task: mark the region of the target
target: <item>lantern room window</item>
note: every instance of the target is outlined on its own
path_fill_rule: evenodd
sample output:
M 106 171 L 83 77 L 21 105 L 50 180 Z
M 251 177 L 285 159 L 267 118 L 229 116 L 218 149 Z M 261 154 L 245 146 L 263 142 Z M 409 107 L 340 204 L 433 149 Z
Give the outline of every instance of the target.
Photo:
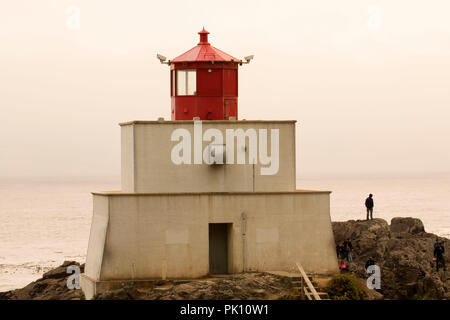
M 176 79 L 177 84 L 176 88 L 176 92 L 177 96 L 190 95 L 195 95 L 196 93 L 196 70 L 177 70 Z

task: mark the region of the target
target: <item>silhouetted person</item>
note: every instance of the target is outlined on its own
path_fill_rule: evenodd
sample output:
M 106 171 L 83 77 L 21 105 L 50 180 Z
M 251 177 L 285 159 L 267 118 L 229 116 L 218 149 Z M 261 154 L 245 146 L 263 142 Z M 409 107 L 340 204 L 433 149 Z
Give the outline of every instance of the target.
M 345 244 L 345 242 L 343 242 L 340 247 L 341 247 L 341 259 L 345 259 L 347 258 L 347 254 Z
M 436 237 L 436 239 L 434 243 L 434 249 L 438 246 L 439 242 L 440 242 L 438 237 Z
M 350 240 L 351 239 L 346 239 L 343 244 L 345 252 L 345 258 L 346 258 L 348 262 L 352 262 L 352 244 Z
M 445 261 L 444 256 L 445 250 L 442 244 L 442 243 L 439 242 L 435 248 L 434 251 L 434 256 L 436 259 L 436 270 L 438 273 L 439 269 L 439 263 L 441 263 L 443 267 L 444 273 L 446 270 Z
M 346 254 L 345 253 L 344 245 L 341 243 L 336 246 L 336 252 L 339 259 L 345 259 Z
M 368 267 L 372 265 L 375 265 L 376 262 L 375 257 L 371 256 L 373 257 L 370 257 L 367 261 L 365 265 L 365 266 L 366 271 Z
M 367 220 L 369 220 L 369 215 L 371 220 L 372 218 L 373 220 L 373 209 L 374 205 L 373 198 L 372 199 L 373 195 L 371 194 L 369 194 L 369 196 L 365 201 L 365 205 L 367 209 Z

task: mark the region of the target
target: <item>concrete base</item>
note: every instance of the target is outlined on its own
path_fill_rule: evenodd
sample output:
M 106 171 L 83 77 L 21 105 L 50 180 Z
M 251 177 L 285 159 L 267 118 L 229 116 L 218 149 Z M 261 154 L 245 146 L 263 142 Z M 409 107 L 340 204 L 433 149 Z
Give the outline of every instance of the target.
M 96 280 L 91 278 L 85 274 L 81 274 L 81 286 L 85 295 L 86 300 L 90 300 L 94 298 L 98 294 L 113 290 L 119 289 L 123 287 L 132 286 L 135 288 L 148 288 L 152 287 L 156 284 L 162 280 L 160 279 L 131 280 Z
M 152 279 L 134 280 L 130 279 L 126 280 L 96 280 L 91 278 L 85 274 L 81 274 L 81 284 L 86 300 L 94 299 L 96 295 L 126 287 L 132 287 L 138 289 L 149 289 L 161 284 L 162 281 L 167 281 L 172 282 L 175 284 L 185 283 L 201 279 L 203 278 L 189 279 L 168 279 L 164 280 L 160 279 Z M 301 278 L 301 274 L 296 272 L 276 271 L 267 271 L 263 274 L 269 274 L 277 277 L 286 278 L 293 280 Z M 323 283 L 329 281 L 333 274 L 316 274 L 314 275 L 308 275 L 309 277 L 317 282 Z M 229 273 L 228 275 L 211 275 L 203 279 L 210 281 L 230 277 Z
M 327 274 L 337 272 L 337 261 L 329 211 L 329 192 L 309 191 L 298 191 L 294 192 L 155 194 L 98 193 L 94 195 L 94 211 L 84 279 L 91 279 L 90 283 L 84 280 L 81 285 L 87 297 L 91 297 L 104 287 L 110 288 L 124 279 L 136 279 L 136 282 L 151 279 L 192 279 L 204 277 L 210 273 L 209 225 L 213 223 L 229 224 L 227 246 L 226 273 L 259 272 L 274 270 L 293 272 L 297 271 L 296 262 L 300 262 L 307 273 Z M 245 224 L 242 217 L 242 213 L 246 214 Z

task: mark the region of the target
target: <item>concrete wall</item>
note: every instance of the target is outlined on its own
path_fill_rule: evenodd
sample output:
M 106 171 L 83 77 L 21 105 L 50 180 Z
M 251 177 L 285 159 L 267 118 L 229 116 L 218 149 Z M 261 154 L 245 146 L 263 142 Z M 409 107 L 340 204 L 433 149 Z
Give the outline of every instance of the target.
M 296 186 L 295 155 L 295 121 L 202 121 L 203 132 L 210 128 L 216 128 L 222 132 L 224 139 L 223 143 L 226 144 L 225 129 L 255 129 L 259 134 L 259 129 L 268 129 L 268 149 L 270 154 L 270 129 L 279 129 L 279 171 L 274 175 L 261 175 L 261 167 L 267 167 L 267 165 L 255 164 L 248 164 L 249 147 L 247 138 L 245 150 L 238 150 L 235 138 L 235 157 L 238 152 L 245 152 L 247 164 L 231 164 L 219 165 L 197 164 L 174 164 L 171 159 L 171 151 L 178 141 L 171 141 L 172 132 L 176 129 L 187 129 L 191 135 L 191 149 L 194 154 L 194 121 L 135 121 L 128 123 L 121 124 L 122 132 L 122 192 L 217 192 L 258 191 L 294 191 Z M 210 142 L 203 142 L 202 150 L 207 147 Z
M 110 219 L 109 214 L 109 196 L 95 196 L 93 204 L 93 215 L 91 225 L 85 269 L 85 273 L 90 275 L 92 278 L 97 279 L 100 277 L 101 268 L 105 251 L 106 238 Z
M 295 191 L 297 192 L 215 193 L 150 194 L 104 193 L 94 195 L 94 214 L 86 265 L 86 276 L 96 280 L 170 278 L 198 277 L 209 273 L 208 223 L 231 223 L 229 245 L 229 272 L 243 272 L 242 212 L 247 214 L 247 256 L 247 271 L 283 270 L 288 271 L 295 271 L 295 262 L 300 262 L 307 272 L 324 273 L 332 273 L 337 271 L 337 263 L 329 211 L 329 192 Z
M 228 270 L 231 274 L 246 271 L 297 271 L 295 263 L 299 261 L 307 272 L 327 274 L 337 272 L 337 261 L 330 217 L 329 191 L 296 191 L 295 144 L 295 121 L 202 121 L 202 133 L 211 128 L 217 129 L 222 133 L 226 146 L 226 129 L 255 129 L 258 137 L 261 129 L 268 130 L 268 149 L 270 154 L 270 129 L 279 129 L 279 169 L 275 175 L 262 175 L 260 157 L 257 164 L 249 164 L 248 159 L 250 148 L 247 138 L 244 148 L 238 148 L 236 138 L 234 142 L 234 154 L 245 154 L 246 164 L 209 165 L 205 164 L 174 164 L 171 159 L 172 148 L 180 142 L 170 140 L 175 129 L 186 129 L 191 135 L 192 162 L 194 157 L 194 121 L 135 121 L 121 124 L 122 192 L 94 193 L 94 209 L 85 270 L 82 279 L 82 288 L 89 299 L 99 290 L 120 284 L 120 280 L 133 281 L 160 278 L 194 278 L 209 274 L 209 223 L 228 223 Z M 245 249 L 243 242 L 243 212 L 246 216 Z M 211 142 L 202 142 L 202 151 Z
M 122 190 L 126 190 L 132 192 L 135 190 L 135 175 L 134 152 L 134 131 L 135 127 L 131 125 L 129 126 L 123 126 L 121 129 L 121 182 Z

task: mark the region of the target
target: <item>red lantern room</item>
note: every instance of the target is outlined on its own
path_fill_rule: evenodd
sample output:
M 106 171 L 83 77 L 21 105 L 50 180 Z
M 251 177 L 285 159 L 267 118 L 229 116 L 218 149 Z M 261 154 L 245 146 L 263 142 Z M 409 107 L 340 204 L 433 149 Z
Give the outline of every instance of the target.
M 209 44 L 208 37 L 209 32 L 204 29 L 199 32 L 200 38 L 199 43 L 193 48 L 172 60 L 165 62 L 166 58 L 160 55 L 156 55 L 162 63 L 170 64 L 171 94 L 171 120 L 191 120 L 195 117 L 199 117 L 202 120 L 228 120 L 231 116 L 237 120 L 238 115 L 237 110 L 238 86 L 238 65 L 249 63 L 253 56 L 246 57 L 246 62 L 233 57 Z

